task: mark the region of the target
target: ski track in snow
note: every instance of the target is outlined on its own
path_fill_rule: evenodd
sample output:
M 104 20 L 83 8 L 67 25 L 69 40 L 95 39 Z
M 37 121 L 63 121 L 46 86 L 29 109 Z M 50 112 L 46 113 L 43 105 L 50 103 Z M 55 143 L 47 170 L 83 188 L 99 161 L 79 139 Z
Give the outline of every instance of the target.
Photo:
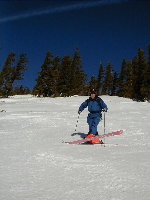
M 77 112 L 79 105 L 88 97 L 46 98 L 37 98 L 30 95 L 24 96 L 16 96 L 5 99 L 0 99 L 0 108 L 7 111 L 0 113 L 0 200 L 77 200 L 85 200 L 83 199 L 97 200 L 101 199 L 106 200 L 149 200 L 150 192 L 150 184 L 149 180 L 150 168 L 150 134 L 149 130 L 150 108 L 150 104 L 146 102 L 135 102 L 129 99 L 115 97 L 101 96 L 108 106 L 110 110 L 106 114 L 106 132 L 111 132 L 117 130 L 123 129 L 124 133 L 119 136 L 105 138 L 106 143 L 112 143 L 105 146 L 103 145 L 70 145 L 61 142 L 64 141 L 71 141 L 79 139 L 88 132 L 88 127 L 86 122 L 87 110 L 81 113 L 76 133 L 75 128 L 77 120 Z M 98 128 L 99 133 L 103 134 L 103 119 Z

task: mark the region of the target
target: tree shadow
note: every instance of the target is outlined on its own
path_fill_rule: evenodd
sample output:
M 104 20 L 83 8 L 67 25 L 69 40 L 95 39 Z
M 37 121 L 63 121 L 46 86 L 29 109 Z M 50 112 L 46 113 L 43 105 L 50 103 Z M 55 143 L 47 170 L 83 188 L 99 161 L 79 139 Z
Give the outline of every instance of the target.
M 71 136 L 79 135 L 81 138 L 85 138 L 87 134 L 79 132 L 74 132 L 76 133 L 72 133 Z

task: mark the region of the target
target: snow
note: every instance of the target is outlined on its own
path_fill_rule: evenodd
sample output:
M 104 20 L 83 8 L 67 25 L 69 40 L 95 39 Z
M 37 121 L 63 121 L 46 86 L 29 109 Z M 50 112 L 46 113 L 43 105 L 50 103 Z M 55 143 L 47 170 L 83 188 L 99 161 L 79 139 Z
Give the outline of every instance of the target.
M 78 116 L 77 112 L 79 105 L 88 98 L 79 96 L 54 98 L 39 98 L 29 95 L 25 96 L 16 96 L 5 99 L 0 99 L 0 110 L 4 110 L 7 112 L 0 112 L 0 200 L 79 200 L 83 200 L 87 199 L 92 200 L 150 200 L 150 183 L 149 179 L 150 169 L 150 133 L 149 129 L 150 109 L 150 104 L 147 102 L 135 102 L 129 99 L 106 96 L 101 97 L 109 107 L 109 111 L 106 114 L 106 133 L 123 129 L 124 133 L 119 136 L 105 138 L 105 143 L 112 143 L 105 146 L 101 145 L 69 145 L 61 141 L 71 141 L 79 139 L 88 132 L 88 127 L 86 122 L 87 110 L 81 113 L 76 133 L 75 128 Z M 99 134 L 103 134 L 103 119 L 98 128 Z

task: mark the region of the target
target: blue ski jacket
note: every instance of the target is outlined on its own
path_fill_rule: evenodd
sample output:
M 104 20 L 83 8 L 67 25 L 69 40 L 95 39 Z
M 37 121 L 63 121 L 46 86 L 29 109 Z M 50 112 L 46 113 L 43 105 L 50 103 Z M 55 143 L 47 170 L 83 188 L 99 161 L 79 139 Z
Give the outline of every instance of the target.
M 96 96 L 93 100 L 91 97 L 81 104 L 79 108 L 79 111 L 83 111 L 88 105 L 88 111 L 90 112 L 89 115 L 91 117 L 101 117 L 102 115 L 101 113 L 104 108 L 106 112 L 108 110 L 107 106 L 104 102 L 100 97 Z

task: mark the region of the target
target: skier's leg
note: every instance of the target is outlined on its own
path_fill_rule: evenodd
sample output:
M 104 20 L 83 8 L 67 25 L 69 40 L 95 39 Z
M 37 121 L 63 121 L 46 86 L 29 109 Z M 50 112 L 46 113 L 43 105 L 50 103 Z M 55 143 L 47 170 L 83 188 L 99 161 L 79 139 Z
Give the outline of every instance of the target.
M 100 117 L 97 117 L 93 118 L 91 127 L 92 131 L 92 134 L 96 135 L 97 133 L 97 127 L 100 121 Z
M 87 118 L 87 122 L 89 126 L 89 133 L 88 134 L 92 133 L 92 117 L 91 119 L 89 115 Z
M 91 118 L 89 121 L 90 127 L 92 131 L 91 134 L 93 135 L 92 138 L 95 134 L 96 137 L 97 133 L 97 127 L 100 121 L 100 117 L 93 117 L 95 118 Z M 92 139 L 92 140 L 88 142 L 92 144 L 97 143 L 101 143 L 102 142 L 103 144 L 102 140 L 101 140 L 97 138 L 96 139 Z

